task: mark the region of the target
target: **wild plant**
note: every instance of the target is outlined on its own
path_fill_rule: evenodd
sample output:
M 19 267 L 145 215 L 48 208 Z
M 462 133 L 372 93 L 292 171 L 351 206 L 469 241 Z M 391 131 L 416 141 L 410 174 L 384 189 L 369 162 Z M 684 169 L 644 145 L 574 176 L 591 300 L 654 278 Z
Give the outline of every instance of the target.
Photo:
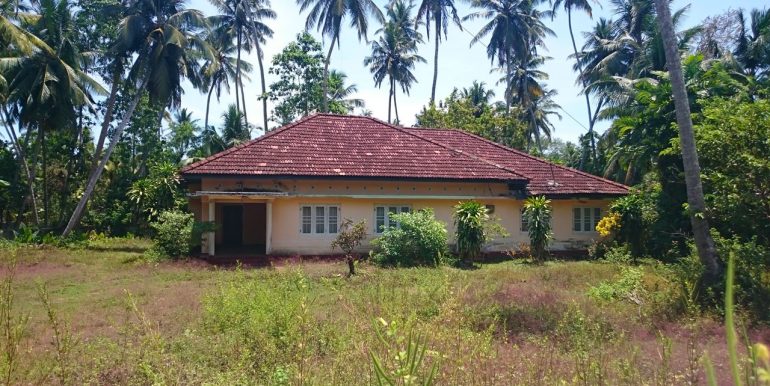
M 17 264 L 15 249 L 11 249 L 11 257 L 9 262 L 6 267 L 7 273 L 0 283 L 0 328 L 1 332 L 0 341 L 0 350 L 2 353 L 2 360 L 0 363 L 0 371 L 2 371 L 2 379 L 4 385 L 10 385 L 19 382 L 20 375 L 21 355 L 21 345 L 28 331 L 29 323 L 29 315 L 25 313 L 18 313 L 15 306 L 15 300 L 14 287 Z
M 385 348 L 386 358 L 382 358 L 374 352 L 370 352 L 371 359 L 374 371 L 374 377 L 378 385 L 402 386 L 418 385 L 429 386 L 434 384 L 438 368 L 438 363 L 435 359 L 430 367 L 426 370 L 426 353 L 438 358 L 438 353 L 428 351 L 426 341 L 423 335 L 410 331 L 405 337 L 399 330 L 399 326 L 395 321 L 389 323 L 380 317 L 375 324 L 375 330 L 379 341 Z M 384 327 L 384 332 L 380 329 Z
M 741 375 L 737 343 L 737 334 L 735 330 L 735 306 L 734 302 L 735 278 L 735 252 L 730 252 L 728 260 L 725 290 L 725 322 L 727 347 L 730 373 L 735 386 L 743 386 L 745 380 L 747 385 L 770 385 L 770 350 L 766 344 L 756 343 L 749 347 L 748 370 L 744 376 Z M 712 362 L 706 353 L 704 361 L 708 384 L 712 386 L 717 386 L 716 373 Z
M 56 312 L 51 301 L 48 288 L 46 282 L 40 282 L 37 284 L 38 296 L 45 311 L 51 328 L 53 333 L 53 339 L 52 343 L 55 351 L 55 364 L 53 371 L 60 384 L 65 385 L 72 383 L 71 378 L 73 369 L 72 360 L 73 351 L 77 347 L 78 341 L 72 332 L 67 322 L 61 319 Z

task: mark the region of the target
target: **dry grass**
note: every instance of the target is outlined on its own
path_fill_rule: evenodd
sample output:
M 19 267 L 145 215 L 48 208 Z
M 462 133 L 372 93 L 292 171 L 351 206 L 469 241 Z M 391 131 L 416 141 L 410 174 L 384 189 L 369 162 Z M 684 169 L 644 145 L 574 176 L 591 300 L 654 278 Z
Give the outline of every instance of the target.
M 131 384 L 141 383 L 228 384 L 373 384 L 370 354 L 379 355 L 392 368 L 388 350 L 410 331 L 426 336 L 428 352 L 425 366 L 438 362 L 439 384 L 556 384 L 561 382 L 584 384 L 704 384 L 701 356 L 707 351 L 722 378 L 720 384 L 729 381 L 722 323 L 707 316 L 675 315 L 659 310 L 673 290 L 655 267 L 645 267 L 645 280 L 652 293 L 642 306 L 627 301 L 601 302 L 587 296 L 588 289 L 600 282 L 615 280 L 621 269 L 614 265 L 585 262 L 557 262 L 535 265 L 512 261 L 485 265 L 476 270 L 440 269 L 381 269 L 364 264 L 355 277 L 347 279 L 345 262 L 277 263 L 274 268 L 248 269 L 220 268 L 196 261 L 150 265 L 137 261 L 148 244 L 142 240 L 105 240 L 83 249 L 21 249 L 15 253 L 18 262 L 14 284 L 15 314 L 28 314 L 31 318 L 21 345 L 24 364 L 13 380 L 19 383 L 58 383 L 54 370 L 61 365 L 71 369 L 72 383 Z M 52 306 L 75 339 L 75 352 L 65 364 L 56 361 L 52 345 L 53 331 L 37 292 L 37 282 L 46 282 Z M 380 318 L 396 326 L 388 344 L 376 338 Z M 748 331 L 753 341 L 769 341 L 770 329 L 754 327 Z M 7 263 L 11 253 L 0 252 Z

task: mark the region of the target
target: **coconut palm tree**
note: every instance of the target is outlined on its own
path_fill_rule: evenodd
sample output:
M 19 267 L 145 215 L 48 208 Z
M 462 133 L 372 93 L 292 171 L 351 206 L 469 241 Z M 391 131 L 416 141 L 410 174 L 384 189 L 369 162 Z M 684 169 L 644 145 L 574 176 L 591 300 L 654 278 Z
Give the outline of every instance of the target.
M 585 33 L 586 42 L 579 53 L 574 68 L 582 67 L 582 79 L 578 80 L 586 85 L 583 92 L 595 96 L 597 103 L 594 109 L 594 119 L 605 118 L 610 115 L 609 111 L 626 105 L 630 101 L 629 85 L 639 79 L 650 77 L 656 71 L 665 71 L 665 55 L 660 30 L 657 25 L 654 7 L 648 2 L 637 0 L 614 0 L 617 20 L 599 19 L 591 32 Z M 677 33 L 679 51 L 686 51 L 690 42 L 697 32 L 696 27 Z M 675 26 L 680 24 L 689 7 L 684 7 L 673 14 L 672 19 Z
M 200 29 L 208 28 L 208 22 L 200 11 L 186 8 L 183 0 L 134 0 L 127 8 L 125 17 L 121 21 L 118 28 L 118 39 L 112 48 L 113 54 L 119 57 L 128 57 L 132 60 L 126 84 L 132 85 L 127 90 L 132 93 L 128 107 L 110 138 L 110 142 L 99 163 L 90 175 L 84 192 L 63 233 L 67 235 L 77 226 L 102 172 L 131 118 L 142 96 L 147 93 L 151 103 L 162 106 L 179 107 L 182 91 L 182 80 L 187 77 L 194 86 L 200 86 L 200 80 L 196 75 L 195 58 L 212 59 L 212 54 L 208 44 L 196 34 Z M 113 118 L 111 114 L 103 119 L 108 122 Z
M 213 31 L 208 36 L 206 40 L 211 48 L 213 55 L 212 59 L 206 61 L 202 67 L 202 78 L 204 85 L 208 85 L 208 89 L 205 118 L 204 119 L 204 128 L 208 128 L 211 97 L 214 92 L 218 102 L 222 94 L 223 89 L 229 93 L 230 89 L 230 80 L 237 82 L 238 72 L 238 62 L 235 56 L 237 50 L 231 38 L 227 35 L 217 31 Z M 251 64 L 242 60 L 240 64 L 242 71 L 247 73 L 251 72 L 252 68 Z M 249 76 L 245 76 L 248 81 Z
M 460 95 L 471 102 L 475 109 L 474 116 L 479 117 L 485 108 L 490 105 L 492 99 L 495 95 L 494 91 L 486 88 L 485 82 L 473 81 L 471 88 L 463 88 Z
M 580 10 L 586 12 L 592 18 L 592 8 L 588 0 L 555 0 L 553 4 L 553 9 L 554 15 L 562 5 L 567 14 L 568 22 L 568 27 L 575 57 L 579 76 L 578 79 L 584 89 L 586 87 L 585 78 L 583 75 L 583 67 L 577 59 L 579 55 L 572 25 L 572 10 Z M 596 162 L 596 147 L 594 131 L 594 125 L 596 121 L 596 117 L 591 107 L 590 95 L 584 92 L 588 117 L 588 133 L 590 140 L 591 159 Z M 583 161 L 584 157 L 581 157 L 581 169 L 583 169 Z
M 236 98 L 235 105 L 237 110 L 243 112 L 244 117 L 248 122 L 245 103 L 245 93 L 243 89 L 243 76 L 241 64 L 242 63 L 241 56 L 243 50 L 250 52 L 255 44 L 255 39 L 253 21 L 253 5 L 251 0 L 210 0 L 211 4 L 221 13 L 209 19 L 217 34 L 221 37 L 229 36 L 230 38 L 235 40 L 236 58 L 235 96 Z
M 67 0 L 43 0 L 35 5 L 37 17 L 21 19 L 21 26 L 39 38 L 46 45 L 30 54 L 2 59 L 2 68 L 8 81 L 8 92 L 6 102 L 10 104 L 10 110 L 16 120 L 25 127 L 28 133 L 36 132 L 36 144 L 34 154 L 42 155 L 42 177 L 44 216 L 45 225 L 49 224 L 49 202 L 46 134 L 52 131 L 62 129 L 75 129 L 77 114 L 80 106 L 91 106 L 93 102 L 92 93 L 107 93 L 97 82 L 81 69 L 85 59 L 72 39 L 74 24 L 69 10 L 71 5 Z
M 770 69 L 770 10 L 766 9 L 762 10 L 757 9 L 753 9 L 750 13 L 748 24 L 743 12 L 738 12 L 738 20 L 741 28 L 735 51 L 735 55 L 742 68 L 745 73 L 756 77 L 767 76 Z
M 268 19 L 275 19 L 277 15 L 270 7 L 270 0 L 253 0 L 253 9 L 251 15 L 251 21 L 252 33 L 254 38 L 255 48 L 257 54 L 261 85 L 261 92 L 260 99 L 262 100 L 263 114 L 263 130 L 267 133 L 268 127 L 267 91 L 263 59 L 263 54 L 262 46 L 266 43 L 266 39 L 273 37 L 274 31 L 264 21 Z
M 475 0 L 471 6 L 481 9 L 466 16 L 462 20 L 484 19 L 488 21 L 471 40 L 471 46 L 477 43 L 489 35 L 489 40 L 487 44 L 487 54 L 491 61 L 505 70 L 505 80 L 509 82 L 514 79 L 513 72 L 516 67 L 525 67 L 537 54 L 537 48 L 543 46 L 545 37 L 555 33 L 545 25 L 542 20 L 551 16 L 552 11 L 541 11 L 536 7 L 544 1 L 540 0 Z M 506 101 L 510 107 L 512 92 L 512 83 L 506 83 L 507 95 Z M 523 103 L 529 102 L 524 98 Z
M 329 66 L 331 57 L 335 44 L 339 47 L 342 28 L 342 22 L 346 17 L 350 17 L 350 26 L 356 29 L 359 39 L 367 40 L 367 34 L 370 16 L 375 18 L 380 23 L 384 23 L 384 16 L 373 0 L 297 0 L 301 12 L 309 10 L 305 26 L 308 31 L 315 27 L 330 40 L 330 46 L 324 64 L 323 85 L 322 112 L 329 112 Z
M 222 115 L 223 124 L 222 131 L 222 140 L 230 147 L 240 144 L 251 139 L 251 135 L 249 127 L 243 114 L 237 110 L 237 106 L 230 104 L 228 108 Z
M 372 55 L 364 59 L 364 64 L 369 66 L 374 78 L 375 86 L 379 87 L 387 76 L 389 83 L 388 122 L 391 122 L 391 106 L 396 110 L 396 119 L 398 122 L 398 112 L 396 100 L 396 85 L 401 86 L 403 92 L 408 94 L 412 84 L 417 81 L 412 72 L 417 62 L 425 62 L 424 58 L 416 54 L 417 50 L 417 44 L 422 41 L 421 36 L 412 25 L 416 24 L 410 17 L 413 6 L 402 1 L 396 1 L 389 6 L 387 11 L 388 21 L 383 28 L 377 32 L 382 36 L 377 40 L 372 42 Z
M 431 23 L 433 23 L 435 48 L 434 53 L 434 70 L 430 102 L 432 106 L 435 102 L 435 97 L 438 69 L 438 59 L 439 47 L 442 37 L 442 32 L 445 39 L 447 37 L 448 27 L 450 18 L 462 31 L 461 20 L 458 15 L 454 0 L 422 0 L 419 6 L 416 17 L 416 23 L 421 22 L 424 18 L 427 37 L 430 38 L 430 31 Z
M 705 269 L 706 284 L 713 284 L 718 280 L 721 269 L 718 263 L 714 242 L 711 236 L 708 220 L 704 215 L 706 208 L 700 174 L 700 167 L 695 142 L 693 126 L 690 113 L 689 99 L 685 85 L 677 39 L 675 34 L 674 23 L 671 16 L 668 0 L 655 0 L 658 17 L 658 21 L 663 41 L 675 105 L 684 170 L 690 218 L 697 251 L 700 259 Z
M 352 97 L 358 90 L 356 84 L 346 84 L 347 80 L 347 75 L 341 71 L 335 70 L 331 70 L 329 76 L 329 86 L 330 90 L 329 94 L 330 102 L 330 111 L 337 113 L 349 113 L 353 112 L 355 108 L 364 108 L 365 104 L 362 99 Z

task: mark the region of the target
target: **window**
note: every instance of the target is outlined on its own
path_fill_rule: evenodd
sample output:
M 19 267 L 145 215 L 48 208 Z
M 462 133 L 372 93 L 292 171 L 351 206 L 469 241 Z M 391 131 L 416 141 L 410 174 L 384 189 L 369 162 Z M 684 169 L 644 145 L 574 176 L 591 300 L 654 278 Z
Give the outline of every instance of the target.
M 386 229 L 392 226 L 395 227 L 399 227 L 398 223 L 390 218 L 390 215 L 393 214 L 405 213 L 410 212 L 411 208 L 412 207 L 406 206 L 388 205 L 390 206 L 375 206 L 375 233 L 382 233 Z
M 340 210 L 338 205 L 304 205 L 300 207 L 301 224 L 300 231 L 303 234 L 336 234 L 338 231 L 339 215 Z
M 573 208 L 573 232 L 595 232 L 596 226 L 601 219 L 601 208 L 596 208 L 579 207 L 577 208 Z

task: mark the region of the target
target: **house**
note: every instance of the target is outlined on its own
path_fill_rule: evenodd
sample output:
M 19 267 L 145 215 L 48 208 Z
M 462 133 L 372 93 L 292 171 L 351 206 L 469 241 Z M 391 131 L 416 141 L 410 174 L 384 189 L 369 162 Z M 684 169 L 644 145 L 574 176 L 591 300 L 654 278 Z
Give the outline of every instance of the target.
M 596 235 L 595 226 L 613 199 L 628 194 L 627 186 L 569 168 L 560 166 L 459 130 L 407 128 L 396 126 L 368 117 L 319 114 L 313 115 L 185 167 L 180 173 L 188 186 L 190 207 L 198 221 L 211 221 L 217 224 L 216 231 L 203 236 L 202 252 L 209 255 L 233 253 L 252 254 L 300 254 L 313 255 L 333 253 L 329 244 L 335 237 L 342 219 L 367 220 L 369 241 L 391 224 L 388 214 L 433 207 L 438 219 L 446 223 L 450 237 L 453 233 L 453 206 L 464 199 L 482 202 L 509 233 L 509 237 L 491 242 L 488 250 L 511 250 L 529 241 L 522 212 L 525 197 L 543 194 L 552 199 L 554 240 L 551 248 L 559 250 L 584 249 Z

